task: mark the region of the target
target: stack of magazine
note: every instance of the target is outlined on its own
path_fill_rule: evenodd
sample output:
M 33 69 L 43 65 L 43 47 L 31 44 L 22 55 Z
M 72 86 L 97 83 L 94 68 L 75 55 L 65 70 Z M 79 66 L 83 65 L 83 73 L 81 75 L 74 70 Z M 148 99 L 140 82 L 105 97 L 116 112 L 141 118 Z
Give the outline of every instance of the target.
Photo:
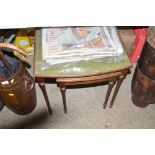
M 123 49 L 117 32 L 117 28 L 113 26 L 105 26 L 101 27 L 56 27 L 42 28 L 41 32 L 42 34 L 42 59 L 43 61 L 42 70 L 44 70 L 54 65 L 64 64 L 68 63 L 68 64 L 76 62 L 86 61 L 99 59 L 107 57 L 115 57 L 120 55 L 123 53 Z

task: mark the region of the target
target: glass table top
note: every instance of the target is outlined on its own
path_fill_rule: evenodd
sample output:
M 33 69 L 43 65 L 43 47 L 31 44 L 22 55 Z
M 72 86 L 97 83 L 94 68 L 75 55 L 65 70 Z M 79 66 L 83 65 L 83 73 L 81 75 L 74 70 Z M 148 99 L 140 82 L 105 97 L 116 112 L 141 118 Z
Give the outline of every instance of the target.
M 48 78 L 53 77 L 51 78 L 66 77 L 77 77 L 88 76 L 97 75 L 114 72 L 122 70 L 131 68 L 132 66 L 131 61 L 130 61 L 126 52 L 124 48 L 123 56 L 123 59 L 119 62 L 110 62 L 110 63 L 104 60 L 105 61 L 93 61 L 93 60 L 86 62 L 75 63 L 70 65 L 64 65 L 50 66 L 52 67 L 48 69 L 43 71 L 42 69 L 41 71 L 42 61 L 42 54 L 41 35 L 41 31 L 42 30 L 38 29 L 36 31 L 35 47 L 34 64 L 34 73 L 35 77 L 44 77 Z

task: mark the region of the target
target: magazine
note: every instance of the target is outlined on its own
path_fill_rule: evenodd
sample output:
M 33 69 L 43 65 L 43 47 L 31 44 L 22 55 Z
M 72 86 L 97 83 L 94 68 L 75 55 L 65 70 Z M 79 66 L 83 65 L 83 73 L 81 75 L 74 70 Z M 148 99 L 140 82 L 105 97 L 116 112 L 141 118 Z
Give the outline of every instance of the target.
M 85 61 L 110 56 L 117 56 L 123 52 L 123 49 L 118 36 L 116 27 L 109 27 L 105 26 L 103 27 L 64 27 L 58 28 L 60 27 L 52 28 L 54 27 L 44 28 L 42 30 L 42 54 L 43 64 L 50 65 L 60 64 L 70 62 L 76 62 L 84 60 Z M 45 68 L 47 67 L 43 67 L 43 69 Z

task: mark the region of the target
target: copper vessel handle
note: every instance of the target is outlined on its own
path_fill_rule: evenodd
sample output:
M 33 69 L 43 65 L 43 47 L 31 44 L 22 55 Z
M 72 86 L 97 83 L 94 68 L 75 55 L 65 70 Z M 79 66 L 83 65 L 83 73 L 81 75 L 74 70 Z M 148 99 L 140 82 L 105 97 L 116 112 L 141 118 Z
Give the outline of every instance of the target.
M 12 44 L 8 43 L 0 43 L 0 48 L 4 48 L 13 50 L 17 52 L 25 57 L 29 56 L 28 55 L 28 53 L 24 50 Z

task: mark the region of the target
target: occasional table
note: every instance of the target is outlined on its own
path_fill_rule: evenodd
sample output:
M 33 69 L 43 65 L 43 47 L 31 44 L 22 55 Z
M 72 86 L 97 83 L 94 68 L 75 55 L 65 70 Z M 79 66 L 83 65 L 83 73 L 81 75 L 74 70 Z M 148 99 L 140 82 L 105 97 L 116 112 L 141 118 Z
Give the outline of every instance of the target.
M 132 65 L 126 52 L 124 48 L 122 59 L 121 61 L 109 62 L 111 63 L 104 61 L 94 61 L 82 62 L 80 63 L 67 66 L 58 66 L 52 67 L 49 69 L 43 71 L 41 70 L 42 60 L 42 52 L 41 35 L 41 31 L 38 29 L 36 32 L 35 52 L 34 59 L 34 74 L 35 78 L 39 85 L 43 93 L 48 109 L 49 113 L 52 114 L 52 109 L 47 95 L 45 83 L 45 79 L 48 78 L 56 79 L 56 81 L 60 89 L 62 96 L 63 102 L 64 112 L 67 113 L 66 94 L 66 90 L 67 86 L 80 85 L 85 85 L 95 83 L 101 83 L 107 81 L 108 83 L 108 89 L 106 95 L 105 100 L 103 104 L 103 108 L 106 108 L 107 104 L 113 88 L 115 84 L 115 89 L 110 102 L 110 107 L 112 107 L 114 103 L 116 97 L 123 80 L 130 71 L 130 69 Z

